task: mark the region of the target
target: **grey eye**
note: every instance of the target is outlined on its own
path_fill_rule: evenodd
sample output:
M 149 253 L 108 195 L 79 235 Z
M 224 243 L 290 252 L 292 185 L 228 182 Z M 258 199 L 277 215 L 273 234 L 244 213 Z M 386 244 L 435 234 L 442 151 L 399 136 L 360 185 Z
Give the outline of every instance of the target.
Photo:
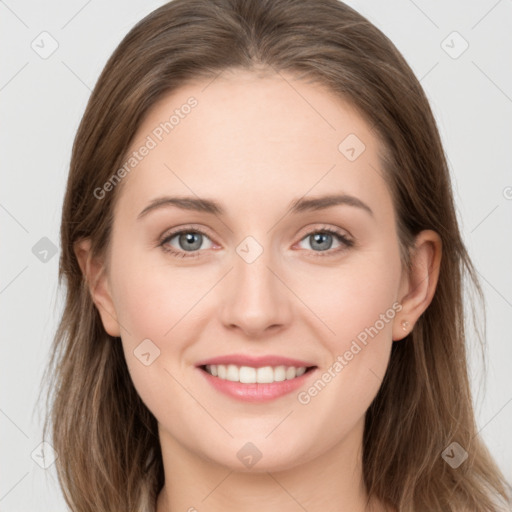
M 163 241 L 162 245 L 168 245 L 176 252 L 195 252 L 202 248 L 211 248 L 212 243 L 205 234 L 191 230 L 184 230 L 170 235 Z M 204 241 L 210 241 L 210 246 L 206 247 L 202 247 Z M 178 241 L 176 246 L 175 238 Z
M 326 233 L 321 232 L 309 235 L 310 240 L 312 240 L 311 245 L 313 249 L 323 250 L 327 250 L 331 248 L 333 240 L 333 235 Z
M 200 249 L 203 241 L 203 235 L 199 233 L 192 232 L 183 233 L 178 235 L 178 239 L 179 247 L 180 248 L 187 251 L 192 251 Z
M 303 248 L 312 250 L 316 252 L 326 251 L 333 248 L 333 242 L 337 241 L 338 245 L 337 247 L 342 246 L 341 241 L 343 241 L 341 235 L 327 231 L 318 231 L 307 235 L 302 239 L 300 243 L 302 243 L 307 240 L 309 243 L 310 247 L 303 247 Z

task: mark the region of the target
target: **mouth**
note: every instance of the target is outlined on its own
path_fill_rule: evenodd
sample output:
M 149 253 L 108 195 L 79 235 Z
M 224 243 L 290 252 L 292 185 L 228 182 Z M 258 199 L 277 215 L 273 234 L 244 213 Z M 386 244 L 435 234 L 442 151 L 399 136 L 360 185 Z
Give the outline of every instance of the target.
M 196 367 L 207 383 L 215 390 L 234 399 L 247 402 L 266 402 L 290 394 L 306 383 L 319 367 L 305 361 L 275 356 L 253 357 L 238 355 L 230 356 L 224 356 L 200 362 Z
M 317 368 L 316 366 L 300 366 L 300 367 L 280 365 L 276 366 L 265 366 L 261 367 L 241 366 L 230 364 L 209 364 L 198 366 L 201 370 L 218 379 L 245 384 L 270 384 L 295 379 Z

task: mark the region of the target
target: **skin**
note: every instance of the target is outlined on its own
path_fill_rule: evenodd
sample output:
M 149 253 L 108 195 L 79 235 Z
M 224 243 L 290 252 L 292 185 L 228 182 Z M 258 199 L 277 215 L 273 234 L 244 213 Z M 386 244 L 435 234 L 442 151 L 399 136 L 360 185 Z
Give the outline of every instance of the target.
M 121 337 L 128 368 L 139 395 L 158 420 L 166 480 L 157 502 L 157 511 L 260 511 L 263 503 L 267 511 L 364 511 L 367 496 L 362 477 L 361 453 L 365 413 L 379 389 L 388 364 L 392 344 L 405 337 L 432 300 L 438 276 L 442 242 L 434 231 L 423 231 L 417 237 L 410 274 L 401 267 L 392 198 L 381 176 L 378 139 L 354 109 L 320 85 L 298 81 L 289 75 L 262 75 L 240 70 L 223 73 L 214 81 L 192 83 L 172 93 L 154 106 L 138 130 L 131 149 L 136 150 L 157 125 L 194 95 L 199 104 L 124 178 L 115 210 L 110 250 L 106 259 L 93 258 L 88 240 L 77 242 L 75 251 L 108 334 Z M 304 359 L 318 366 L 315 379 L 308 379 L 305 390 L 347 350 L 358 334 L 374 324 L 396 302 L 403 307 L 308 404 L 298 403 L 297 391 L 263 404 L 243 403 L 215 391 L 194 366 L 201 359 L 233 353 L 257 355 L 274 354 Z M 197 257 L 178 258 L 158 246 L 173 227 L 187 229 L 190 224 L 207 231 Z M 153 199 L 165 195 L 184 195 L 217 200 L 226 211 L 223 216 L 171 207 L 156 209 L 138 220 L 137 216 Z M 337 192 L 355 196 L 372 208 L 373 216 L 358 206 L 338 205 L 322 210 L 286 214 L 291 200 Z M 326 227 L 333 228 L 356 242 L 348 248 L 333 235 L 331 248 L 321 252 L 311 236 Z M 337 148 L 351 132 L 365 144 L 366 150 L 352 163 Z M 149 339 L 160 349 L 160 356 L 147 367 L 132 353 L 144 339 Z M 256 239 L 264 252 L 250 264 L 235 251 L 248 235 Z M 263 456 L 249 469 L 236 456 L 245 443 L 252 442 Z M 166 244 L 186 253 L 177 236 Z M 386 510 L 375 499 L 370 510 Z M 399 323 L 403 320 L 410 322 L 406 332 Z M 330 238 L 320 247 L 329 247 Z

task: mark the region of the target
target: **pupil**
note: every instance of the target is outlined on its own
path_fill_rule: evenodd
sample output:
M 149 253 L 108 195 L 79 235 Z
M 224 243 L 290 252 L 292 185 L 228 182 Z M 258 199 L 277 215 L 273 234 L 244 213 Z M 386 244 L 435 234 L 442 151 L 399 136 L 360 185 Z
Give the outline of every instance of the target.
M 332 235 L 325 233 L 318 233 L 314 235 L 313 236 L 314 241 L 311 247 L 315 248 L 315 247 L 321 250 L 326 250 L 330 248 L 332 244 Z M 322 247 L 322 242 L 324 242 L 328 239 L 330 243 L 327 244 L 327 248 L 324 244 Z
M 186 251 L 199 249 L 201 245 L 201 233 L 187 233 L 180 236 L 180 245 L 182 245 L 181 242 L 184 242 L 184 247 L 182 246 Z M 194 244 L 194 236 L 196 240 Z

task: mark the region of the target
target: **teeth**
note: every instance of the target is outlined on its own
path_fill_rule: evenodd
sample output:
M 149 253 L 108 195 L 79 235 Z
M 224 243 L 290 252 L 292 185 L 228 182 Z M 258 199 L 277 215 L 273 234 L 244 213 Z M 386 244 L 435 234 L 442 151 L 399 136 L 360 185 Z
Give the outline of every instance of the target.
M 244 383 L 255 383 L 257 379 L 257 371 L 255 368 L 247 367 L 241 367 L 239 370 L 239 382 Z
M 206 365 L 206 371 L 212 375 L 225 380 L 250 384 L 253 383 L 270 383 L 293 379 L 302 375 L 306 372 L 306 367 L 293 367 L 279 366 L 273 367 L 269 366 L 256 368 L 245 366 L 240 367 L 232 364 L 227 365 Z
M 226 379 L 227 370 L 225 365 L 216 365 L 218 376 L 219 378 Z M 215 365 L 211 365 L 214 366 L 216 366 Z

